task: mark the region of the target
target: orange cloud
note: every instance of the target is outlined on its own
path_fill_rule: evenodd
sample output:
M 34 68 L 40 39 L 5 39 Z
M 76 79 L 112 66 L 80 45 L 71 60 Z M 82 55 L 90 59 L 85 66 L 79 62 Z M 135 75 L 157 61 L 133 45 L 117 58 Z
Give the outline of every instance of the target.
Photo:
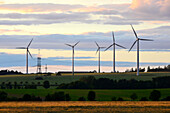
M 105 8 L 100 8 L 96 6 L 91 6 L 75 5 L 68 5 L 64 4 L 66 5 L 56 4 L 3 4 L 1 5 L 0 6 L 0 10 L 20 12 L 23 13 L 38 12 L 62 12 L 66 11 L 81 12 L 87 12 L 102 11 L 107 9 Z
M 141 6 L 141 5 L 148 4 L 148 5 L 151 4 L 150 0 L 133 0 L 131 5 L 130 8 L 135 9 Z
M 31 12 L 54 12 L 59 11 L 57 12 L 66 11 L 71 11 L 73 9 L 82 8 L 86 6 L 79 5 L 75 5 L 61 4 L 44 4 L 38 3 L 40 4 L 1 4 L 0 6 L 0 10 L 11 11 L 26 13 Z

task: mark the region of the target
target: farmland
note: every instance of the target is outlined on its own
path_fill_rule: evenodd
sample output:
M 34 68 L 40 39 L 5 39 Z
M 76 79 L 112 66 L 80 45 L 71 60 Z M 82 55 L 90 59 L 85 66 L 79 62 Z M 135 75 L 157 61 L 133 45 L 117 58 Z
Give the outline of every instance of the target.
M 5 91 L 10 96 L 21 97 L 25 94 L 34 94 L 35 96 L 39 96 L 43 98 L 49 93 L 49 94 L 53 94 L 51 93 L 62 91 L 69 94 L 71 98 L 72 101 L 77 101 L 79 97 L 85 97 L 87 101 L 87 96 L 89 91 L 91 91 L 91 90 L 81 89 L 0 89 L 0 91 Z M 125 100 L 131 100 L 130 97 L 130 96 L 132 93 L 136 93 L 138 95 L 138 99 L 136 100 L 140 100 L 141 97 L 146 97 L 148 98 L 150 94 L 153 89 L 137 89 L 133 90 L 92 90 L 96 92 L 96 100 L 99 101 L 111 101 L 112 96 L 113 97 L 117 97 L 115 98 L 121 97 Z M 161 93 L 161 98 L 164 98 L 170 95 L 170 89 L 156 89 L 159 90 Z
M 136 112 L 141 113 L 146 112 L 153 113 L 157 113 L 170 112 L 170 102 L 157 102 L 159 101 L 151 102 L 135 102 L 131 101 L 121 102 L 120 101 L 116 102 L 95 102 L 97 101 L 89 102 L 83 102 L 72 101 L 68 102 L 1 102 L 0 105 L 0 112 L 35 112 L 33 113 L 40 112 L 45 112 L 43 113 L 52 112 L 56 112 L 60 113 L 63 112 L 76 113 L 80 112 L 85 113 L 111 113 L 116 112 L 125 113 L 123 112 L 129 113 Z
M 24 75 L 1 75 L 0 78 L 0 83 L 5 82 L 22 82 L 20 81 L 25 82 L 29 82 L 29 83 L 33 82 L 38 83 L 36 82 L 41 82 L 41 84 L 44 80 L 48 80 L 51 84 L 55 84 L 55 83 L 59 84 L 64 83 L 68 83 L 79 80 L 81 77 L 88 76 L 94 76 L 96 79 L 101 78 L 107 78 L 117 80 L 124 79 L 128 80 L 132 79 L 141 80 L 153 80 L 151 79 L 155 77 L 166 76 L 170 76 L 170 73 L 166 72 L 159 72 L 161 73 L 157 72 L 153 73 L 154 72 L 149 72 L 145 73 L 141 73 L 140 76 L 136 76 L 136 73 L 80 73 L 82 74 L 78 73 L 75 73 L 75 76 L 71 76 L 71 74 L 62 74 L 62 76 L 55 76 L 54 74 L 51 76 L 35 75 L 36 74 Z M 38 76 L 42 76 L 43 78 L 43 80 L 36 80 L 34 79 Z

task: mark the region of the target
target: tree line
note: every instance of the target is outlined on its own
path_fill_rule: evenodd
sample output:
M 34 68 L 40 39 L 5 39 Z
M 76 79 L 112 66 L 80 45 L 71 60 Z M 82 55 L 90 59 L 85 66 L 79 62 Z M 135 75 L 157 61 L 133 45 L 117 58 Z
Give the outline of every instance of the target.
M 18 74 L 16 75 L 20 74 L 24 74 L 21 72 L 10 70 L 0 70 L 0 75 L 15 75 Z
M 55 92 L 52 94 L 47 94 L 44 99 L 38 96 L 28 94 L 24 94 L 21 98 L 13 97 L 9 97 L 7 93 L 3 91 L 0 91 L 0 101 L 71 101 L 71 98 L 69 94 L 67 93 L 66 95 L 65 93 L 61 91 L 59 92 Z M 136 93 L 132 93 L 130 96 L 131 101 L 136 101 L 137 99 L 140 101 L 150 101 L 148 100 L 155 101 L 170 101 L 170 96 L 168 96 L 162 99 L 159 98 L 161 98 L 161 94 L 160 91 L 156 90 L 154 90 L 150 93 L 149 98 L 147 97 L 143 97 L 142 96 L 139 100 L 137 94 Z M 87 97 L 87 101 L 97 101 L 96 98 L 96 93 L 93 91 L 89 91 Z M 125 101 L 122 97 L 118 97 L 118 98 L 113 96 L 111 99 L 111 101 Z M 86 98 L 84 97 L 79 97 L 77 101 L 86 101 Z
M 148 65 L 147 69 L 143 68 L 139 68 L 139 72 L 146 72 L 144 71 L 149 72 L 170 72 L 170 65 L 168 65 L 163 67 L 157 66 L 159 67 L 152 68 L 149 66 Z M 125 72 L 137 72 L 137 68 L 132 68 L 130 69 L 126 69 Z
M 163 88 L 170 88 L 170 76 L 168 76 L 152 78 L 152 80 L 147 80 L 145 81 L 132 79 L 128 80 L 125 79 L 115 80 L 107 78 L 101 78 L 97 79 L 93 76 L 90 76 L 86 77 L 82 77 L 77 81 L 69 83 L 64 83 L 60 84 L 54 83 L 56 84 L 50 84 L 49 80 L 48 82 L 47 80 L 42 83 L 38 82 L 39 83 L 30 82 L 32 83 L 24 82 L 18 82 L 20 83 L 15 82 L 11 83 L 12 82 L 2 82 L 0 85 L 0 89 L 36 89 L 41 86 L 42 87 L 43 87 L 46 89 L 51 88 L 49 87 L 54 86 L 58 89 L 146 89 Z
M 146 89 L 163 88 L 170 88 L 170 76 L 160 77 L 152 78 L 154 79 L 145 81 L 139 80 L 139 81 L 134 79 L 128 80 L 124 79 L 118 80 L 114 80 L 107 78 L 101 78 L 97 79 L 93 76 L 88 76 L 90 77 L 82 77 L 77 81 L 69 83 L 63 83 L 57 86 L 59 87 L 56 88 L 61 89 Z
M 51 87 L 49 86 L 57 86 L 57 84 L 55 84 L 51 85 L 49 81 L 44 81 L 43 83 L 37 82 L 39 83 L 32 82 L 30 83 L 26 81 L 27 82 L 12 82 L 14 83 L 10 82 L 2 82 L 0 85 L 0 89 L 37 89 L 37 87 L 41 86 L 45 88 L 46 89 Z

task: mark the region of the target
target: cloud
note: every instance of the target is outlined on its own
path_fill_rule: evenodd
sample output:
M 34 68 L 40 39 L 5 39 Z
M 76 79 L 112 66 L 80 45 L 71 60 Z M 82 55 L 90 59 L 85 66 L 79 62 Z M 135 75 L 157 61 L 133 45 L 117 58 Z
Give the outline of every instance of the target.
M 64 4 L 60 4 L 44 3 L 45 4 L 41 3 L 37 4 L 39 3 L 36 4 L 1 4 L 0 6 L 0 10 L 9 10 L 19 12 L 28 12 L 26 13 L 31 12 L 48 12 L 63 11 L 67 11 L 79 8 L 82 8 L 86 6 L 80 5 L 74 5 Z
M 10 13 L 8 14 L 0 14 L 0 18 L 4 18 L 15 19 L 13 20 L 0 20 L 0 25 L 32 25 L 45 24 L 62 23 L 75 21 L 86 22 L 87 18 L 88 20 L 89 15 L 85 14 L 77 13 L 70 14 L 60 13 L 61 14 L 56 13 L 40 14 L 24 14 L 14 13 Z M 23 19 L 28 19 L 26 20 L 21 20 Z
M 62 49 L 71 49 L 68 47 L 63 45 L 66 43 L 73 44 L 77 42 L 78 41 L 80 41 L 80 43 L 76 49 L 87 50 L 96 50 L 96 46 L 94 42 L 97 41 L 102 46 L 106 46 L 106 47 L 112 43 L 112 36 L 111 32 L 87 32 L 77 35 L 72 35 L 58 34 L 38 35 L 1 35 L 0 38 L 0 47 L 3 48 L 14 48 L 20 46 L 25 46 L 29 42 L 31 38 L 35 37 L 34 40 L 33 45 L 30 47 L 34 48 L 53 49 L 57 49 L 55 48 Z M 155 28 L 151 29 L 148 29 L 136 30 L 137 33 L 140 38 L 154 39 L 153 40 L 155 41 L 151 42 L 145 42 L 141 41 L 141 49 L 158 49 L 156 50 L 165 49 L 170 49 L 169 45 L 170 41 L 170 39 L 168 38 L 166 38 L 170 36 L 170 26 L 163 26 Z M 135 37 L 133 32 L 130 26 L 129 25 L 129 29 L 126 31 L 115 31 L 115 38 L 117 43 L 122 45 L 128 48 L 130 48 L 131 44 L 135 41 Z M 134 27 L 135 28 L 136 28 L 135 24 Z M 88 44 L 88 48 L 87 46 Z
M 8 30 L 10 29 L 0 29 L 0 33 L 4 33 L 15 32 L 15 33 L 18 32 L 22 32 L 22 30 L 18 29 Z
M 123 13 L 122 14 L 126 17 L 130 19 L 143 20 L 149 20 L 153 21 L 156 20 L 160 20 L 165 21 L 163 20 L 169 21 L 170 17 L 170 11 L 169 13 L 170 7 L 170 0 L 133 0 L 131 5 L 128 11 L 127 11 Z
M 2 18 L 0 22 L 1 25 L 33 25 L 46 24 L 65 23 L 69 23 L 74 22 L 90 24 L 92 23 L 95 24 L 101 24 L 118 25 L 139 24 L 143 23 L 143 21 L 169 21 L 170 17 L 170 6 L 169 4 L 170 0 L 133 0 L 131 4 L 110 4 L 100 5 L 90 6 L 80 5 L 58 4 L 45 4 L 40 3 L 34 4 L 0 4 L 0 10 L 10 10 L 13 12 L 27 12 L 26 14 L 20 13 L 16 13 L 0 14 L 0 18 Z M 12 20 L 7 20 L 9 19 L 14 19 Z M 2 19 L 5 18 L 4 20 Z
M 103 17 L 99 19 L 100 18 L 94 18 L 89 15 L 92 14 L 103 14 L 107 15 L 111 12 L 107 11 L 109 12 L 105 11 L 108 13 L 103 12 L 99 12 L 83 13 L 79 12 L 65 13 L 57 13 L 39 14 L 26 14 L 14 13 L 4 14 L 0 14 L 0 18 L 2 18 L 0 21 L 0 25 L 32 25 L 47 24 L 64 23 L 76 22 L 80 23 L 84 23 L 91 24 L 91 23 L 96 24 L 104 24 L 121 25 L 138 24 L 141 22 L 135 22 L 131 20 L 126 19 L 116 16 L 103 16 Z M 14 19 L 13 20 L 1 20 L 4 19 L 5 18 L 10 19 Z

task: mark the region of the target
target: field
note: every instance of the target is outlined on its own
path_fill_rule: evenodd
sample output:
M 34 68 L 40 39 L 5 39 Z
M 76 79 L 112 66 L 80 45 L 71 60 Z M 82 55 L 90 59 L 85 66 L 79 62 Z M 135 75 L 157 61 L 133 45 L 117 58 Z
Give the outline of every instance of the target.
M 42 112 L 47 113 L 51 112 L 64 113 L 68 112 L 71 113 L 80 113 L 78 112 L 85 113 L 111 113 L 115 112 L 124 113 L 131 113 L 133 112 L 142 113 L 146 112 L 151 113 L 166 113 L 170 112 L 170 102 L 156 102 L 158 101 L 152 102 L 135 102 L 131 101 L 121 102 L 94 102 L 96 101 L 90 102 L 83 102 L 72 101 L 68 102 L 1 102 L 0 105 L 0 112 L 16 112 L 33 113 Z
M 23 83 L 27 81 L 27 82 L 31 83 L 32 82 L 36 83 L 39 82 L 41 83 L 46 80 L 50 81 L 51 84 L 55 84 L 55 83 L 59 84 L 64 83 L 69 83 L 73 81 L 79 80 L 81 77 L 88 76 L 93 76 L 98 79 L 99 78 L 108 78 L 116 80 L 125 79 L 130 80 L 128 79 L 145 80 L 152 80 L 152 78 L 162 76 L 170 76 L 170 73 L 163 72 L 159 73 L 158 72 L 152 73 L 153 72 L 149 72 L 145 73 L 140 73 L 140 75 L 138 76 L 136 76 L 136 73 L 89 73 L 83 74 L 85 73 L 77 74 L 76 72 L 75 76 L 71 76 L 71 74 L 64 74 L 61 76 L 54 76 L 56 75 L 48 76 L 43 76 L 42 74 L 43 80 L 36 80 L 34 79 L 38 76 L 36 75 L 0 75 L 0 83 L 5 82 L 12 82 L 12 83 L 16 81 L 17 83 L 18 81 L 18 83 L 22 81 Z
M 25 94 L 33 94 L 40 97 L 44 98 L 48 93 L 51 94 L 57 91 L 64 91 L 64 92 L 69 94 L 71 98 L 72 101 L 77 101 L 79 97 L 85 97 L 87 101 L 87 96 L 89 91 L 91 91 L 91 90 L 87 90 L 83 89 L 84 90 L 78 89 L 1 89 L 0 91 L 4 91 L 7 92 L 10 97 L 13 96 L 17 97 L 21 97 Z M 141 97 L 146 97 L 148 98 L 152 89 L 145 89 L 139 90 L 135 89 L 137 90 L 92 90 L 96 92 L 96 100 L 99 101 L 111 101 L 111 98 L 114 97 L 121 97 L 125 100 L 131 100 L 130 97 L 130 96 L 132 93 L 136 93 L 138 95 L 138 99 L 139 101 Z M 170 96 L 170 89 L 156 89 L 159 90 L 161 93 L 161 98 L 166 98 L 164 97 Z

